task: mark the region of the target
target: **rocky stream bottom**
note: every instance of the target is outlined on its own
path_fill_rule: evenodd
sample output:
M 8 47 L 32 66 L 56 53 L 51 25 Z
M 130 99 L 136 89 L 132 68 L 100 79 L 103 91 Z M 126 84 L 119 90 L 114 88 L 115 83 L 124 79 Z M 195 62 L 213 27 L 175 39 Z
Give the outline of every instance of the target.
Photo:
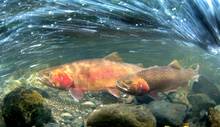
M 68 92 L 68 91 L 61 90 L 45 86 L 36 81 L 34 74 L 29 77 L 25 77 L 17 79 L 16 77 L 9 78 L 8 81 L 3 84 L 1 90 L 1 98 L 0 126 L 3 127 L 68 127 L 157 127 L 215 127 L 220 127 L 220 90 L 217 85 L 211 82 L 205 76 L 200 76 L 199 81 L 194 83 L 189 91 L 185 91 L 180 88 L 176 92 L 168 93 L 164 93 L 160 95 L 160 99 L 155 100 L 147 95 L 143 96 L 130 96 L 122 94 L 121 98 L 117 99 L 106 92 L 87 93 L 83 99 L 78 102 L 74 101 Z

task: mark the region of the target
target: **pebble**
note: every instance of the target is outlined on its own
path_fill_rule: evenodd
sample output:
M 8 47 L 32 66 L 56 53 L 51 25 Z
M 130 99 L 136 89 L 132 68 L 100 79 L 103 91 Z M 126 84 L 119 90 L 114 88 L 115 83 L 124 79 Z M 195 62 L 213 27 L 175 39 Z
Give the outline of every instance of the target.
M 43 126 L 45 127 L 60 127 L 60 125 L 56 123 L 48 123 Z
M 93 102 L 89 101 L 86 101 L 82 103 L 83 106 L 92 107 L 90 108 L 95 108 L 96 106 Z
M 72 120 L 65 120 L 64 123 L 67 124 L 71 124 L 72 122 Z
M 61 116 L 64 120 L 69 120 L 73 119 L 73 117 L 70 113 L 66 112 L 67 113 L 62 113 Z

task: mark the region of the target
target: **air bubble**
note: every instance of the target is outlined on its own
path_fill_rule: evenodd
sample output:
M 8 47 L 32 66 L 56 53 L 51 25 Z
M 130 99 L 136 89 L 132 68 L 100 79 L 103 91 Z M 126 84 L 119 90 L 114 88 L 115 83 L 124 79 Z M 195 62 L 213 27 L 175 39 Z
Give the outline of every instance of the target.
M 34 26 L 32 25 L 28 25 L 28 28 L 32 28 Z
M 49 15 L 53 15 L 53 12 L 51 11 L 48 12 Z
M 176 10 L 175 6 L 173 9 L 172 7 L 172 11 L 175 11 Z
M 73 18 L 68 18 L 67 21 L 71 21 L 72 19 Z

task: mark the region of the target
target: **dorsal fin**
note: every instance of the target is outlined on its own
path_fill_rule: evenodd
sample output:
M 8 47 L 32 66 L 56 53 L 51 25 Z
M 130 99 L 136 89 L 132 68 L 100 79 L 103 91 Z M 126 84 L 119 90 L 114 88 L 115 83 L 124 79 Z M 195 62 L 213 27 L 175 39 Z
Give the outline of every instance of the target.
M 112 53 L 104 57 L 104 59 L 106 59 L 112 61 L 119 62 L 123 62 L 123 59 L 119 56 L 118 52 L 112 52 Z
M 182 68 L 179 62 L 177 61 L 179 60 L 174 60 L 167 66 L 171 66 L 173 68 L 177 69 L 181 69 Z

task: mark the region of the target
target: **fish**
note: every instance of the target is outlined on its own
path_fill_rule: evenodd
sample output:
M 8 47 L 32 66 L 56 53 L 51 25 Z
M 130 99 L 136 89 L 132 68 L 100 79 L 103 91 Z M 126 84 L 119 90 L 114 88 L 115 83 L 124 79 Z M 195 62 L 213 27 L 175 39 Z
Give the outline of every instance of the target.
M 174 92 L 178 89 L 177 88 L 181 87 L 185 89 L 189 89 L 188 85 L 189 81 L 197 81 L 199 77 L 198 70 L 199 72 L 199 65 L 197 65 L 196 69 L 191 68 L 187 68 L 187 69 L 181 67 L 181 66 L 177 60 L 173 60 L 169 65 L 165 66 L 152 66 L 138 72 L 137 73 L 125 76 L 120 79 L 116 81 L 116 86 L 119 90 L 131 95 L 135 95 L 140 96 L 146 94 L 147 94 L 156 99 L 160 97 L 158 97 L 158 92 L 164 93 L 167 92 Z
M 119 97 L 120 93 L 120 92 L 116 87 L 116 81 L 122 77 L 126 75 L 135 73 L 143 69 L 144 68 L 140 66 L 135 64 L 124 63 L 122 59 L 118 54 L 117 52 L 114 52 L 110 54 L 103 58 L 99 58 L 80 60 L 65 64 L 45 69 L 39 71 L 38 78 L 39 79 L 41 83 L 57 88 L 61 89 L 68 90 L 73 98 L 77 101 L 83 98 L 84 93 L 87 92 L 103 91 L 107 91 L 116 97 Z

